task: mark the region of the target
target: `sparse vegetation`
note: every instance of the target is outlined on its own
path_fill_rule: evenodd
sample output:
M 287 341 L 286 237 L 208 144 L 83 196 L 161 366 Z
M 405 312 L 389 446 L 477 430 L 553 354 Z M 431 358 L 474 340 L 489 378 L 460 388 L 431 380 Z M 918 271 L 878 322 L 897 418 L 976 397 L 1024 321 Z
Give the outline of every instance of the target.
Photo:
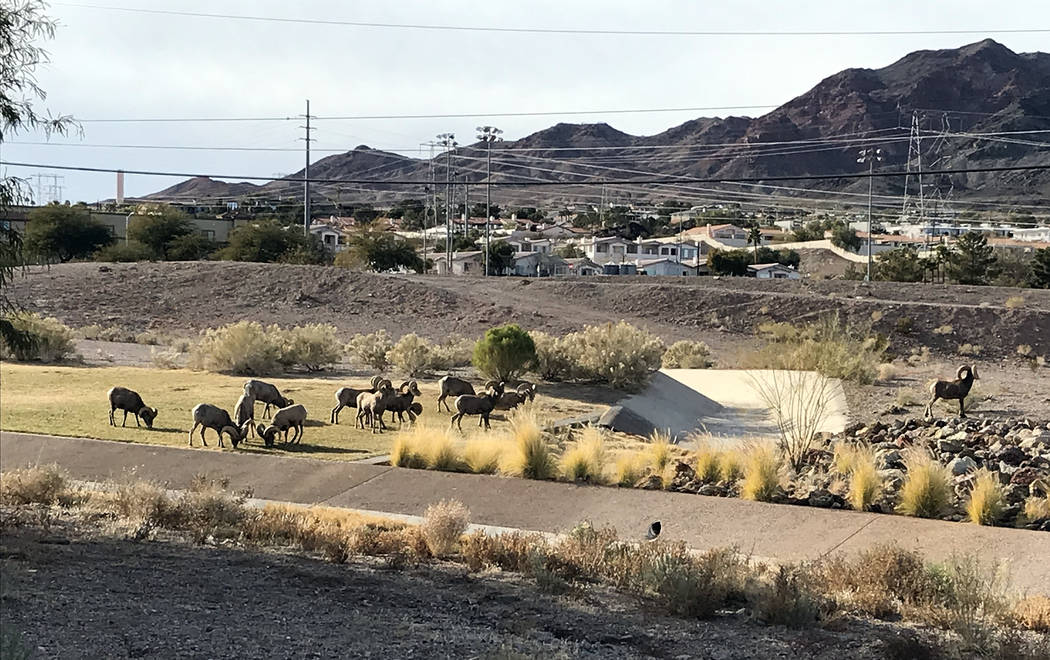
M 751 386 L 773 414 L 780 434 L 779 445 L 780 450 L 795 470 L 800 470 L 817 437 L 819 431 L 829 415 L 831 402 L 835 392 L 832 382 L 823 375 L 797 371 L 771 371 L 766 373 L 750 375 Z
M 968 343 L 958 345 L 957 354 L 964 356 L 978 356 L 982 353 L 983 347 L 981 346 Z
M 511 417 L 512 448 L 502 457 L 501 472 L 529 479 L 554 479 L 557 475 L 557 467 L 555 458 L 549 445 L 546 441 L 535 413 L 530 406 L 523 406 L 514 411 Z
M 276 325 L 265 327 L 258 322 L 241 321 L 237 323 L 202 331 L 199 341 L 191 350 L 190 365 L 195 368 L 239 375 L 262 376 L 277 374 L 296 366 L 312 371 L 318 371 L 337 361 L 340 356 L 339 344 L 335 336 L 336 328 L 330 325 L 310 324 L 285 330 Z
M 744 451 L 742 465 L 743 478 L 741 482 L 741 498 L 757 501 L 771 501 L 776 493 L 781 477 L 781 462 L 774 447 L 770 444 L 754 442 Z
M 9 316 L 7 320 L 17 333 L 28 338 L 28 342 L 13 345 L 0 338 L 0 358 L 8 360 L 14 359 L 20 361 L 58 362 L 72 357 L 75 353 L 74 332 L 55 318 L 43 317 L 34 313 L 22 313 Z
M 506 442 L 498 438 L 493 438 L 486 435 L 476 435 L 468 440 L 463 451 L 463 461 L 469 471 L 476 474 L 493 474 L 497 472 L 501 458 L 506 448 Z
M 387 367 L 388 363 L 387 355 L 394 345 L 388 333 L 384 329 L 370 334 L 358 334 L 353 336 L 344 349 L 352 360 L 361 365 L 377 370 L 381 370 Z
M 952 334 L 954 330 L 952 325 L 947 324 L 936 327 L 932 330 L 933 334 L 942 335 L 948 335 Z
M 1009 296 L 1004 303 L 1004 306 L 1008 309 L 1016 309 L 1024 307 L 1025 303 L 1025 297 L 1022 295 Z
M 898 509 L 902 514 L 919 517 L 932 518 L 940 516 L 948 507 L 952 493 L 950 472 L 946 467 L 937 462 L 935 458 L 926 451 L 915 448 L 908 451 L 904 458 L 906 469 L 905 480 L 900 492 L 900 502 Z
M 532 333 L 536 343 L 536 358 L 534 369 L 544 378 L 550 380 L 576 380 L 606 384 L 617 389 L 632 390 L 640 389 L 645 383 L 650 373 L 660 367 L 665 351 L 663 342 L 651 333 L 622 321 L 616 324 L 610 323 L 599 326 L 587 326 L 581 331 L 568 334 L 560 338 L 537 332 Z M 707 347 L 700 342 L 686 342 L 678 350 L 681 354 L 671 360 L 688 360 L 695 365 Z
M 604 470 L 606 455 L 605 441 L 601 430 L 592 426 L 588 426 L 582 431 L 578 440 L 565 451 L 561 459 L 561 468 L 563 477 L 569 481 L 601 484 L 604 480 Z
M 994 525 L 1001 518 L 1005 505 L 1005 499 L 1002 487 L 999 481 L 998 475 L 987 470 L 981 470 L 977 474 L 966 505 L 966 513 L 970 522 L 981 525 Z
M 894 364 L 887 362 L 878 365 L 876 380 L 880 382 L 885 382 L 893 380 L 899 377 L 899 372 L 897 368 Z
M 632 487 L 641 479 L 645 472 L 648 462 L 647 457 L 644 452 L 630 451 L 626 451 L 621 453 L 616 459 L 614 465 L 614 473 L 613 480 L 617 485 L 625 487 Z
M 429 506 L 425 512 L 421 530 L 423 537 L 430 552 L 437 557 L 445 557 L 455 552 L 459 545 L 459 539 L 467 529 L 470 512 L 463 504 L 455 500 L 443 500 L 440 502 Z
M 888 344 L 886 338 L 872 333 L 869 326 L 854 326 L 843 323 L 837 315 L 829 315 L 811 324 L 795 325 L 785 322 L 760 324 L 759 331 L 769 342 L 759 350 L 746 352 L 740 359 L 740 368 L 816 371 L 828 377 L 854 381 L 861 384 L 872 384 L 877 374 L 877 365 L 881 363 Z
M 681 340 L 671 345 L 664 353 L 662 359 L 662 368 L 696 369 L 707 368 L 712 365 L 711 355 L 709 347 L 703 341 L 695 341 Z

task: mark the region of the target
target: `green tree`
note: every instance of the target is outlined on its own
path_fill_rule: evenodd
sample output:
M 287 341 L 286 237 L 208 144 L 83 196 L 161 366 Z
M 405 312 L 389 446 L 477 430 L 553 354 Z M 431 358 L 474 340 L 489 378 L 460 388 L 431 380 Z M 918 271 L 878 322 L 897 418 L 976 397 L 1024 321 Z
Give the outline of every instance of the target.
M 555 249 L 554 252 L 556 255 L 566 259 L 573 258 L 579 258 L 584 256 L 584 252 L 576 245 L 572 244 L 565 244 Z
M 996 265 L 997 260 L 992 246 L 988 245 L 987 238 L 984 234 L 970 231 L 960 236 L 956 242 L 955 247 L 948 259 L 948 275 L 960 284 L 979 285 L 986 285 L 995 275 L 997 270 Z
M 919 282 L 924 280 L 924 265 L 918 255 L 917 250 L 909 247 L 900 247 L 881 253 L 875 264 L 875 279 L 887 281 L 908 282 Z
M 843 225 L 833 228 L 830 239 L 832 244 L 839 248 L 855 252 L 859 251 L 863 243 L 862 239 L 857 235 L 855 231 L 847 226 Z
M 489 249 L 489 275 L 502 275 L 514 265 L 514 251 L 513 247 L 504 241 L 495 241 L 490 244 Z
M 472 363 L 478 371 L 488 377 L 505 382 L 514 379 L 533 365 L 536 358 L 535 344 L 532 338 L 515 323 L 489 329 L 484 336 L 475 346 Z
M 149 247 L 157 257 L 163 260 L 195 260 L 211 251 L 210 243 L 203 243 L 205 239 L 187 238 L 200 236 L 197 226 L 187 215 L 177 208 L 164 204 L 141 205 L 129 221 L 128 238 Z
M 52 203 L 46 206 L 35 209 L 30 213 L 26 229 L 25 247 L 28 252 L 39 256 L 47 260 L 56 259 L 63 263 L 75 259 L 88 257 L 114 241 L 108 227 L 92 218 L 88 209 L 83 206 L 73 206 L 66 204 Z
M 756 223 L 749 228 L 747 240 L 747 244 L 754 246 L 754 263 L 758 265 L 758 249 L 761 243 L 762 238 L 761 229 Z
M 716 249 L 708 254 L 707 264 L 712 274 L 721 275 L 742 276 L 747 274 L 747 268 L 751 259 L 751 255 L 745 250 L 720 250 Z
M 1042 248 L 1035 251 L 1031 262 L 1028 283 L 1032 288 L 1046 289 L 1050 288 L 1050 248 Z
M 318 264 L 327 262 L 326 252 L 315 236 L 303 237 L 302 228 L 291 225 L 286 227 L 273 220 L 262 220 L 234 228 L 230 233 L 228 245 L 217 254 L 221 259 L 228 260 L 254 262 L 276 262 Z
M 335 264 L 344 267 L 364 267 L 376 272 L 396 271 L 406 268 L 421 273 L 423 269 L 423 262 L 410 243 L 395 234 L 378 231 L 361 231 L 350 237 L 346 250 L 336 256 Z

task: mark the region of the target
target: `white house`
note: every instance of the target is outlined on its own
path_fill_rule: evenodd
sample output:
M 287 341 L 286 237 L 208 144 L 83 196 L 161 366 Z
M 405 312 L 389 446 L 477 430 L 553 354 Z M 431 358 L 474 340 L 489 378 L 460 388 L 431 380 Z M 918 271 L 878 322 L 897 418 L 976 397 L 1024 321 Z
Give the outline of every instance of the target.
M 331 252 L 338 252 L 345 249 L 346 237 L 344 231 L 337 227 L 323 223 L 311 223 L 309 230 L 311 234 L 319 237 L 323 246 Z
M 484 251 L 468 251 L 454 252 L 452 256 L 452 275 L 481 275 L 484 271 Z M 433 258 L 438 274 L 447 274 L 448 268 L 446 261 L 446 255 L 439 253 L 435 253 Z
M 601 267 L 586 257 L 579 258 L 570 258 L 564 259 L 567 266 L 569 275 L 582 276 L 589 276 L 601 274 Z
M 639 271 L 649 276 L 695 276 L 698 274 L 697 267 L 684 263 L 680 263 L 675 259 L 665 259 L 650 261 L 640 260 L 638 263 Z
M 513 273 L 518 276 L 535 277 L 564 276 L 570 274 L 568 265 L 563 257 L 537 252 L 519 253 L 514 258 Z
M 628 255 L 636 256 L 638 252 L 638 243 L 616 236 L 600 238 L 593 238 L 583 243 L 582 247 L 586 256 L 597 264 L 614 263 L 621 263 L 628 260 Z
M 1042 242 L 1050 242 L 1050 227 L 1036 227 L 1032 228 L 1016 228 L 1013 232 L 1013 238 L 1023 241 Z
M 761 264 L 749 265 L 747 268 L 749 276 L 755 277 L 761 279 L 801 279 L 801 274 L 789 267 L 778 263 Z

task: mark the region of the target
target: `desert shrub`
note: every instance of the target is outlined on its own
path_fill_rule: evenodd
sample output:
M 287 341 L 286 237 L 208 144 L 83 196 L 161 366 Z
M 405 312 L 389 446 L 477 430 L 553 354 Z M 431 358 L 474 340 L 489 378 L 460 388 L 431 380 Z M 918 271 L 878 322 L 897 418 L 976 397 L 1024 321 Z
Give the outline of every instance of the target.
M 443 557 L 455 552 L 459 544 L 459 540 L 468 527 L 470 511 L 460 502 L 456 500 L 443 500 L 438 503 L 428 506 L 425 512 L 421 530 L 427 546 L 432 554 L 437 557 Z
M 355 334 L 345 347 L 346 352 L 350 355 L 351 359 L 360 364 L 378 370 L 382 370 L 388 365 L 387 354 L 393 347 L 393 342 L 385 329 L 369 334 Z
M 903 614 L 911 610 L 917 610 L 933 596 L 933 586 L 921 556 L 915 551 L 902 549 L 893 545 L 878 545 L 852 556 L 837 556 L 825 559 L 815 567 L 816 577 L 827 595 L 835 599 L 839 608 L 849 612 L 865 614 L 880 618 Z
M 939 335 L 947 335 L 952 334 L 954 330 L 952 325 L 948 324 L 944 324 L 933 329 L 932 332 Z
M 606 452 L 604 438 L 602 432 L 596 427 L 588 426 L 582 431 L 581 436 L 575 443 L 566 450 L 561 459 L 561 467 L 562 475 L 565 479 L 576 482 L 602 483 Z
M 459 335 L 451 335 L 440 343 L 434 346 L 429 368 L 433 370 L 445 370 L 470 366 L 476 341 Z
M 154 346 L 163 343 L 163 337 L 159 334 L 155 332 L 147 330 L 133 335 L 134 343 Z
M 1025 297 L 1022 295 L 1009 296 L 1004 303 L 1004 306 L 1008 309 L 1015 309 L 1023 307 L 1025 304 Z
M 821 374 L 813 374 L 802 371 L 773 371 L 749 375 L 750 383 L 757 394 L 773 413 L 779 432 L 778 447 L 794 469 L 800 471 L 814 444 L 818 440 L 820 429 L 830 414 L 832 401 L 836 391 L 831 380 Z
M 982 469 L 977 474 L 966 505 L 966 513 L 970 522 L 982 525 L 994 525 L 1002 515 L 1005 505 L 1005 499 L 1002 486 L 997 475 L 986 469 Z
M 732 550 L 713 550 L 698 556 L 692 555 L 682 543 L 651 546 L 652 550 L 638 550 L 639 567 L 634 582 L 640 587 L 640 591 L 674 614 L 693 617 L 710 617 L 734 597 L 740 594 L 744 569 L 743 560 Z
M 550 381 L 560 381 L 570 379 L 573 373 L 574 360 L 572 347 L 566 337 L 560 338 L 538 331 L 532 331 L 529 335 L 533 338 L 536 354 L 536 359 L 534 371 L 544 379 Z
M 870 447 L 859 448 L 854 457 L 852 467 L 849 474 L 849 489 L 847 495 L 847 499 L 855 510 L 862 511 L 868 510 L 880 495 L 883 487 L 883 481 L 879 473 L 874 451 Z
M 830 314 L 813 323 L 798 325 L 787 323 L 768 323 L 759 325 L 759 332 L 770 342 L 760 349 L 743 354 L 740 366 L 744 368 L 816 371 L 828 377 L 854 381 L 860 384 L 872 384 L 877 374 L 877 365 L 881 363 L 888 344 L 886 338 L 872 332 L 869 325 L 852 325 L 842 322 L 837 314 Z
M 530 335 L 515 324 L 509 324 L 489 329 L 474 348 L 473 365 L 481 373 L 490 378 L 505 382 L 516 378 L 535 363 L 536 355 L 535 345 Z
M 768 580 L 755 583 L 749 593 L 748 600 L 754 617 L 760 622 L 771 625 L 782 625 L 798 628 L 810 626 L 817 621 L 821 613 L 823 599 L 818 593 L 813 584 L 813 576 L 801 566 L 779 566 Z
M 504 442 L 498 439 L 485 436 L 474 436 L 468 440 L 463 450 L 463 463 L 470 472 L 477 474 L 495 474 L 498 470 L 500 460 L 506 448 Z
M 1007 601 L 1001 576 L 996 570 L 985 565 L 973 556 L 956 556 L 941 564 L 926 567 L 934 586 L 935 595 L 930 614 L 931 622 L 949 627 L 961 636 L 967 650 L 979 650 L 988 646 L 991 625 L 1007 612 Z
M 57 362 L 71 357 L 75 352 L 74 331 L 54 318 L 41 316 L 34 313 L 19 313 L 6 318 L 16 331 L 25 334 L 30 341 L 24 345 L 10 345 L 4 340 L 0 338 L 0 358 L 24 361 Z
M 913 391 L 899 387 L 896 392 L 894 399 L 894 404 L 903 407 L 910 407 L 919 405 L 919 401 Z
M 647 469 L 648 463 L 648 455 L 644 452 L 624 452 L 619 455 L 614 464 L 613 477 L 612 481 L 621 486 L 631 487 L 641 479 Z
M 67 475 L 55 465 L 47 465 L 7 471 L 3 472 L 0 481 L 0 503 L 11 505 L 41 504 L 48 505 L 55 504 L 68 494 L 69 484 Z
M 435 368 L 435 363 L 440 361 L 437 355 L 437 349 L 432 342 L 420 337 L 414 333 L 404 335 L 387 353 L 387 360 L 400 372 L 410 376 L 420 376 Z
M 253 376 L 265 376 L 283 371 L 283 332 L 275 324 L 267 328 L 255 321 L 241 321 L 236 323 L 202 331 L 199 341 L 191 350 L 190 364 L 195 368 L 211 371 Z
M 983 346 L 969 343 L 959 344 L 957 350 L 957 354 L 965 356 L 970 355 L 975 356 L 979 356 L 983 350 Z
M 728 449 L 722 452 L 719 460 L 720 466 L 720 476 L 723 481 L 735 482 L 743 476 L 744 454 L 738 449 Z
M 478 571 L 485 567 L 496 567 L 507 571 L 523 572 L 528 569 L 531 555 L 535 549 L 545 546 L 545 541 L 541 535 L 519 532 L 509 532 L 491 536 L 480 530 L 463 537 L 461 543 L 461 553 L 471 571 Z
M 930 352 L 928 347 L 923 346 L 917 349 L 913 349 L 907 360 L 908 364 L 914 367 L 928 364 L 930 359 Z
M 903 514 L 912 516 L 931 518 L 940 516 L 948 507 L 952 493 L 952 483 L 950 471 L 927 452 L 917 449 L 912 449 L 906 453 L 904 460 L 906 471 L 906 476 L 900 492 L 900 501 L 898 509 Z
M 646 452 L 647 463 L 653 474 L 660 476 L 666 484 L 666 473 L 672 459 L 671 442 L 670 433 L 658 431 L 653 431 L 648 438 L 649 443 Z
M 1011 618 L 1024 628 L 1039 632 L 1050 632 L 1050 597 L 1039 595 L 1023 598 L 1015 604 L 1011 613 Z
M 894 364 L 886 362 L 888 363 L 882 363 L 878 365 L 876 379 L 877 381 L 884 382 L 896 379 L 899 375 L 898 370 Z
M 337 327 L 327 324 L 308 324 L 303 326 L 296 326 L 283 332 L 282 362 L 289 366 L 298 365 L 303 367 L 308 371 L 318 371 L 338 362 L 341 356 L 342 347 L 336 336 Z
M 102 248 L 94 254 L 93 259 L 97 262 L 106 262 L 115 263 L 149 261 L 157 260 L 157 256 L 149 246 L 137 241 L 124 242 L 120 241 Z
M 705 342 L 682 340 L 672 344 L 664 353 L 662 359 L 662 368 L 671 368 L 696 369 L 710 367 L 712 363 L 710 350 Z
M 1031 521 L 1036 521 L 1050 519 L 1050 491 L 1041 495 L 1032 495 L 1025 500 L 1023 513 L 1026 520 Z
M 531 406 L 521 406 L 511 416 L 511 447 L 502 458 L 501 471 L 506 474 L 532 479 L 542 480 L 555 478 L 557 474 L 557 466 L 550 447 L 544 438 L 543 433 L 535 413 Z
M 659 368 L 664 350 L 663 342 L 651 333 L 622 321 L 616 324 L 609 323 L 599 326 L 591 326 L 565 337 L 566 342 L 573 347 L 574 373 L 576 378 L 606 384 L 616 389 L 633 390 L 640 389 L 645 383 L 650 373 Z
M 910 334 L 914 328 L 914 321 L 911 317 L 903 316 L 895 320 L 894 329 L 899 334 Z
M 172 349 L 158 350 L 154 346 L 150 353 L 150 362 L 153 367 L 159 369 L 177 369 L 181 367 L 179 359 L 181 354 Z
M 741 484 L 741 498 L 757 501 L 771 501 L 780 483 L 781 471 L 781 462 L 774 447 L 767 443 L 754 443 L 745 450 L 743 465 L 743 478 Z
M 138 336 L 134 333 L 117 326 L 108 326 L 104 327 L 93 323 L 92 325 L 84 326 L 75 331 L 77 337 L 82 339 L 129 343 L 136 342 Z M 147 333 L 140 333 L 144 335 Z

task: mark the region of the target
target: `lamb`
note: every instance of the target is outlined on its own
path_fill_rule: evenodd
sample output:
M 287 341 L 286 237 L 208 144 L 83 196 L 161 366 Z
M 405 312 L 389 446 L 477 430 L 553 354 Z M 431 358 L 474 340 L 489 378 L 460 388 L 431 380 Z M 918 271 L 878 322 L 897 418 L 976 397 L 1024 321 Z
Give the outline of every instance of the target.
M 458 412 L 451 417 L 450 427 L 456 425 L 462 432 L 461 421 L 464 415 L 480 415 L 479 428 L 483 423 L 486 430 L 490 430 L 489 417 L 496 404 L 504 393 L 504 383 L 501 382 L 481 395 L 460 395 L 454 401 Z
M 244 387 L 245 394 L 251 394 L 256 401 L 266 404 L 264 409 L 263 416 L 265 418 L 269 415 L 271 406 L 278 408 L 283 408 L 292 405 L 294 401 L 281 395 L 278 389 L 274 385 L 258 380 L 253 379 L 246 381 Z
M 303 428 L 307 417 L 307 410 L 301 403 L 279 409 L 274 415 L 270 426 L 259 424 L 256 430 L 259 436 L 264 439 L 266 446 L 272 446 L 277 433 L 283 431 L 285 444 L 289 443 L 288 436 L 288 430 L 294 429 L 291 443 L 300 443 L 303 432 Z
M 462 379 L 451 376 L 445 376 L 439 380 L 439 385 L 440 393 L 438 399 L 438 412 L 441 412 L 441 405 L 444 404 L 446 411 L 451 412 L 446 399 L 450 396 L 454 398 L 463 395 L 474 395 L 475 391 L 472 385 L 468 382 Z
M 194 425 L 189 434 L 189 443 L 192 448 L 193 433 L 197 428 L 201 427 L 200 435 L 203 445 L 207 446 L 205 435 L 205 429 L 212 429 L 216 431 L 219 437 L 219 446 L 224 447 L 222 436 L 224 432 L 230 436 L 233 447 L 236 448 L 239 443 L 247 435 L 250 421 L 239 427 L 232 420 L 228 412 L 216 406 L 202 402 L 193 408 L 192 413 Z
M 496 409 L 503 410 L 511 410 L 527 402 L 535 400 L 536 388 L 535 384 L 527 383 L 523 383 L 517 387 L 516 391 L 504 393 L 496 405 Z
M 148 429 L 152 429 L 153 423 L 158 411 L 145 405 L 140 395 L 132 390 L 120 386 L 111 388 L 108 392 L 108 396 L 111 406 L 109 417 L 110 425 L 115 426 L 114 412 L 119 409 L 124 412 L 122 426 L 126 425 L 126 419 L 129 412 L 135 415 L 136 425 L 141 426 L 139 422 L 140 418 L 145 422 Z
M 386 409 L 391 412 L 391 417 L 392 423 L 397 418 L 401 425 L 404 421 L 404 413 L 408 413 L 410 422 L 414 423 L 416 415 L 413 408 L 413 399 L 421 394 L 416 380 L 403 382 L 398 389 L 397 393 L 387 402 Z
M 939 399 L 949 400 L 954 399 L 959 400 L 960 417 L 965 419 L 964 401 L 971 389 L 974 381 L 979 379 L 975 365 L 962 365 L 957 371 L 956 379 L 952 381 L 939 380 L 931 384 L 929 390 L 932 396 L 926 407 L 924 416 L 928 418 L 932 417 L 932 405 Z
M 236 425 L 241 428 L 247 421 L 249 433 L 254 433 L 254 418 L 255 398 L 249 393 L 245 392 L 239 398 L 235 406 Z M 247 436 L 245 436 L 245 441 L 247 441 Z
M 381 384 L 391 382 L 378 375 L 372 378 L 370 384 L 370 388 L 362 388 L 346 387 L 338 389 L 335 394 L 338 405 L 332 409 L 329 423 L 338 424 L 338 416 L 340 411 L 345 407 L 356 408 L 358 396 L 362 393 L 373 393 L 379 388 Z
M 358 396 L 357 405 L 358 412 L 356 425 L 364 430 L 366 418 L 373 433 L 377 431 L 377 426 L 380 431 L 386 429 L 382 417 L 389 402 L 397 395 L 388 381 L 383 381 L 375 393 L 364 392 Z

